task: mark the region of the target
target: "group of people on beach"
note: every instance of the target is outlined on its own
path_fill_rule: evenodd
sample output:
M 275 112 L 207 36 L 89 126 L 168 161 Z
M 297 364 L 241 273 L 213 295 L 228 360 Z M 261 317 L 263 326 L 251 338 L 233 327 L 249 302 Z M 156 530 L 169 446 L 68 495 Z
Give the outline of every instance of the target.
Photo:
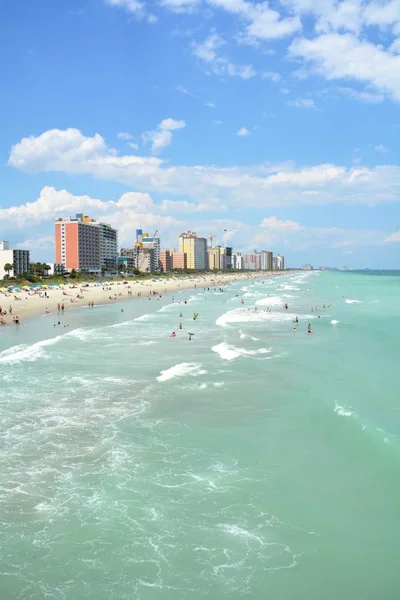
M 11 304 L 8 309 L 8 313 L 7 312 L 7 310 L 0 306 L 0 324 L 4 326 L 5 325 L 7 325 L 7 322 L 5 318 L 8 314 L 11 316 L 13 311 L 13 308 Z M 16 325 L 20 325 L 20 320 L 18 316 L 14 315 L 12 318 L 12 323 Z

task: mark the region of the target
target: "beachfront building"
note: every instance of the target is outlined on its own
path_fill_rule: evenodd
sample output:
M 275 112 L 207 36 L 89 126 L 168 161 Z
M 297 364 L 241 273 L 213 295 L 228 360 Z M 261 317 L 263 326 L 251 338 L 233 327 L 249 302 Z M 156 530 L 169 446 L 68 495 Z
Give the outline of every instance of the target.
M 0 279 L 2 279 L 6 276 L 12 277 L 16 277 L 29 272 L 30 260 L 30 250 L 11 249 L 8 241 L 0 241 Z M 6 265 L 11 265 L 13 269 L 9 270 L 4 269 Z
M 284 257 L 279 254 L 275 255 L 277 256 L 273 256 L 273 270 L 284 270 Z
M 273 271 L 273 254 L 272 252 L 263 250 L 262 252 L 261 250 L 261 270 Z
M 169 272 L 171 271 L 173 267 L 173 263 L 171 253 L 169 250 L 161 250 L 160 253 L 160 262 L 161 268 L 163 272 Z
M 246 270 L 260 270 L 261 268 L 261 254 L 256 251 L 252 252 L 254 253 L 245 253 L 243 257 L 243 261 L 244 265 L 243 268 Z
M 64 264 L 60 263 L 47 263 L 48 266 L 50 266 L 50 270 L 47 273 L 47 275 L 52 276 L 63 276 L 65 271 L 65 267 Z
M 303 265 L 302 269 L 305 270 L 312 271 L 313 269 L 313 265 L 309 264 L 304 264 L 306 265 Z
M 188 231 L 179 235 L 179 252 L 185 253 L 187 256 L 187 268 L 190 269 L 200 269 L 199 270 L 208 268 L 208 263 L 207 242 L 206 238 L 198 237 L 195 232 Z
M 220 247 L 218 246 L 214 248 L 208 248 L 208 268 L 211 270 L 219 270 L 220 266 Z
M 175 270 L 183 270 L 187 269 L 187 255 L 183 252 L 176 252 L 173 248 L 172 250 L 171 248 L 170 253 L 172 264 L 172 269 Z
M 149 272 L 159 272 L 162 268 L 160 260 L 160 238 L 156 236 L 157 230 L 152 237 L 141 229 L 136 229 L 136 238 L 135 247 L 143 251 L 140 254 L 140 262 L 142 267 L 146 263 L 146 269 L 149 268 Z M 150 265 L 147 264 L 149 258 L 150 260 Z M 139 270 L 144 270 L 139 266 Z
M 242 252 L 233 252 L 232 255 L 232 269 L 237 270 L 243 270 L 243 257 L 241 253 Z
M 55 219 L 55 235 L 56 263 L 64 264 L 67 271 L 74 269 L 81 270 L 86 270 L 97 274 L 102 272 L 115 273 L 118 253 L 117 247 L 118 239 L 118 232 L 107 224 L 98 221 L 82 214 L 78 214 L 74 217 Z
M 231 269 L 232 267 L 232 247 L 220 247 L 220 265 L 219 267 L 221 270 L 226 269 Z

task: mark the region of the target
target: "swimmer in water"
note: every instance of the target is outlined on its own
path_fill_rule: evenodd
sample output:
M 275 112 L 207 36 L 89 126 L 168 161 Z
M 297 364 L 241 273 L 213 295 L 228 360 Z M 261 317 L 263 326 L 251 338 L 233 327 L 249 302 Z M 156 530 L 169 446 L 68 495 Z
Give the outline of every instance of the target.
M 311 328 L 311 324 L 308 324 L 308 334 L 311 334 L 312 333 Z
M 176 337 L 176 333 L 174 332 L 173 331 L 170 337 L 176 338 L 174 337 Z
M 183 316 L 183 315 L 181 312 L 179 316 L 181 319 Z
M 193 335 L 194 337 L 194 334 L 192 333 L 188 333 L 188 341 L 191 341 Z
M 179 324 L 179 329 L 182 330 L 182 323 Z
M 296 332 L 297 331 L 295 327 L 291 330 L 294 332 Z
M 297 315 L 294 322 L 297 323 L 299 322 Z

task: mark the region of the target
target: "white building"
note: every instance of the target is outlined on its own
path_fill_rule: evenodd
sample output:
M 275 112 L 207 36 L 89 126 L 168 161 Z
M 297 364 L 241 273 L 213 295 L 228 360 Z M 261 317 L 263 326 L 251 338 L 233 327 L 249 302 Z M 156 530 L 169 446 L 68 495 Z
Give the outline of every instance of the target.
M 233 252 L 232 255 L 232 269 L 237 270 L 242 270 L 243 268 L 243 258 L 241 252 Z
M 146 237 L 142 236 L 142 246 L 143 250 L 151 250 L 151 272 L 159 272 L 162 268 L 160 260 L 160 238 L 156 237 Z
M 270 271 L 273 269 L 273 253 L 269 251 L 263 251 L 265 250 L 261 251 L 261 270 L 265 270 Z
M 273 270 L 284 270 L 285 266 L 284 265 L 284 257 L 278 254 L 277 255 L 273 257 Z
M 0 277 L 2 280 L 5 276 L 16 277 L 24 273 L 28 273 L 30 265 L 30 254 L 29 250 L 9 249 L 9 243 L 5 241 L 0 241 Z M 7 263 L 14 266 L 8 273 L 4 268 Z
M 65 272 L 65 268 L 64 264 L 60 263 L 46 263 L 50 268 L 50 270 L 46 273 L 50 276 L 54 276 L 52 275 L 58 276 L 62 276 Z

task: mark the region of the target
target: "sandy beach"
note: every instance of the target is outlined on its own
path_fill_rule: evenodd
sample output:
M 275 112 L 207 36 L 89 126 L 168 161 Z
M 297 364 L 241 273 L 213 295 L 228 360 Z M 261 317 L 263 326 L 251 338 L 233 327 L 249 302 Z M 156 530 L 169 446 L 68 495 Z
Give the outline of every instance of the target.
M 0 304 L 3 314 L 2 319 L 3 325 L 13 325 L 13 318 L 18 316 L 19 324 L 23 324 L 24 320 L 47 314 L 57 316 L 63 304 L 65 313 L 72 308 L 87 306 L 93 302 L 94 306 L 122 301 L 134 300 L 135 298 L 156 295 L 162 295 L 187 289 L 206 287 L 219 287 L 235 281 L 245 281 L 257 279 L 265 279 L 269 277 L 282 275 L 282 272 L 242 272 L 229 274 L 208 274 L 200 276 L 184 277 L 156 280 L 109 281 L 101 283 L 94 283 L 76 282 L 69 280 L 62 286 L 48 286 L 43 281 L 43 287 L 35 290 L 27 288 L 16 291 L 10 291 L 3 289 L 0 293 Z

